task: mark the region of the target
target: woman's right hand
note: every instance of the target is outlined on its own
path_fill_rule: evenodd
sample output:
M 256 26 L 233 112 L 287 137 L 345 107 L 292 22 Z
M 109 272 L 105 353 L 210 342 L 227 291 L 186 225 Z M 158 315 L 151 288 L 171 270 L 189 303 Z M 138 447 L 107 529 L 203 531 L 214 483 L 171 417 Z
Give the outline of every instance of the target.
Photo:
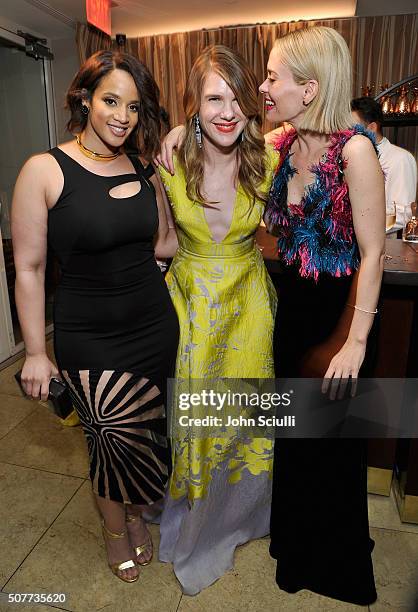
M 185 135 L 185 128 L 182 124 L 172 129 L 163 140 L 160 153 L 154 161 L 157 166 L 161 165 L 174 176 L 174 170 L 173 155 L 174 149 L 179 148 L 183 142 Z
M 54 377 L 58 377 L 59 375 L 57 368 L 49 359 L 46 354 L 38 354 L 40 355 L 27 356 L 22 370 L 21 379 L 23 389 L 28 396 L 34 399 L 45 401 L 48 399 L 50 378 Z

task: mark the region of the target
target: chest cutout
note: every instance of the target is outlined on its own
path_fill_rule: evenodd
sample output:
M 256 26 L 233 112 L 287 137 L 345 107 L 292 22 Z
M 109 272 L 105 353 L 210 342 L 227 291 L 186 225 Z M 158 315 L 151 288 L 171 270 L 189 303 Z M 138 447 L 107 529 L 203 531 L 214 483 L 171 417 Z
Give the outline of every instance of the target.
M 115 199 L 122 199 L 132 197 L 140 192 L 142 187 L 140 181 L 136 180 L 135 181 L 131 181 L 114 187 L 109 190 L 109 196 Z

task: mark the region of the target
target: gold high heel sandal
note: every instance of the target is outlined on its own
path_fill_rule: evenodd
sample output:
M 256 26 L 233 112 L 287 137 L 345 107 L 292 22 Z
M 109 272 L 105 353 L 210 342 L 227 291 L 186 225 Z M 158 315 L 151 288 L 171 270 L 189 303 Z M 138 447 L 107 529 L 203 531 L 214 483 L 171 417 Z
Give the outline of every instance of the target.
M 143 567 L 148 565 L 151 563 L 153 556 L 153 546 L 151 537 L 149 533 L 148 534 L 149 541 L 139 546 L 134 546 L 133 548 L 136 556 L 136 560 L 137 564 Z M 142 562 L 138 561 L 138 556 L 149 550 L 151 551 L 151 555 L 150 560 Z M 137 522 L 138 518 L 137 516 L 126 514 L 126 520 L 128 527 L 128 533 L 129 531 L 129 523 L 133 523 Z
M 137 564 L 131 558 L 130 560 L 121 562 L 113 563 L 114 564 L 109 563 L 109 566 L 113 574 L 117 576 L 121 580 L 128 583 L 132 583 L 137 581 L 139 577 L 139 573 L 137 576 L 130 578 L 121 576 L 118 572 L 128 569 L 137 567 Z M 102 529 L 104 538 L 115 539 L 123 539 L 126 535 L 126 530 L 119 534 L 110 532 L 106 526 L 103 519 L 102 521 Z

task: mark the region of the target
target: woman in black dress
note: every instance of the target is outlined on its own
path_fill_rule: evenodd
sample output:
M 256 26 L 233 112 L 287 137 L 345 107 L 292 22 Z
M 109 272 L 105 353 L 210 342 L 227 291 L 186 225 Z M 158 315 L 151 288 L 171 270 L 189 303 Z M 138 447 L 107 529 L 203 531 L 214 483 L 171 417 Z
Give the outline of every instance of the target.
M 281 377 L 324 377 L 335 390 L 342 380 L 364 374 L 370 351 L 367 341 L 376 312 L 382 274 L 385 231 L 384 179 L 370 137 L 360 126 L 353 126 L 350 110 L 352 79 L 349 50 L 343 38 L 332 28 L 314 27 L 294 32 L 276 41 L 268 62 L 268 77 L 260 88 L 265 97 L 269 121 L 291 123 L 292 129 L 277 137 L 275 145 L 280 157 L 265 215 L 266 223 L 278 237 L 279 252 L 285 268 L 279 283 L 279 302 L 275 333 L 276 376 Z M 376 599 L 367 513 L 367 484 L 366 441 L 362 439 L 278 439 L 275 446 L 270 553 L 277 561 L 277 583 L 284 591 L 295 592 L 304 588 L 338 599 L 362 605 L 370 604 Z
M 138 579 L 138 565 L 148 565 L 152 556 L 152 543 L 141 516 L 141 510 L 163 499 L 169 466 L 164 400 L 166 381 L 174 366 L 178 337 L 178 322 L 163 278 L 154 258 L 154 236 L 158 257 L 172 255 L 176 247 L 175 232 L 168 226 L 166 210 L 159 185 L 149 165 L 146 170 L 137 157 L 127 155 L 124 149 L 138 147 L 143 160 L 150 161 L 158 153 L 161 129 L 158 88 L 145 66 L 129 55 L 102 50 L 89 58 L 76 75 L 67 95 L 67 103 L 71 113 L 68 129 L 79 134 L 76 139 L 28 160 L 20 173 L 15 190 L 12 221 L 16 272 L 16 298 L 26 350 L 22 379 L 27 395 L 46 400 L 50 378 L 58 373 L 45 353 L 44 306 L 44 274 L 47 246 L 51 247 L 59 259 L 62 275 L 56 294 L 54 322 L 55 352 L 60 374 L 68 383 L 87 439 L 92 485 L 103 520 L 103 531 L 112 572 L 127 583 Z

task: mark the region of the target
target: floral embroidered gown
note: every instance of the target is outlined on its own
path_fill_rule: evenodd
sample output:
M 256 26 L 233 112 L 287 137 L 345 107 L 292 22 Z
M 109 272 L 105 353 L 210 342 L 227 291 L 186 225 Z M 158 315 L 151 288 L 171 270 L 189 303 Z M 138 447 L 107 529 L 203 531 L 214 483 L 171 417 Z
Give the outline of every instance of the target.
M 274 146 L 280 154 L 280 162 L 273 183 L 265 216 L 267 223 L 277 237 L 279 254 L 285 266 L 279 282 L 280 303 L 276 320 L 274 340 L 277 377 L 323 377 L 331 360 L 347 338 L 354 310 L 346 306 L 356 303 L 357 270 L 360 262 L 347 185 L 343 179 L 345 165 L 342 150 L 349 138 L 358 133 L 371 137 L 360 125 L 352 129 L 332 134 L 330 146 L 318 165 L 313 167 L 314 181 L 306 190 L 302 203 L 288 203 L 287 184 L 296 171 L 292 165 L 290 149 L 297 136 L 294 129 L 278 138 Z M 283 439 L 275 447 L 271 525 L 270 553 L 277 561 L 277 585 L 290 593 L 306 589 L 337 599 L 361 605 L 371 604 L 376 598 L 371 552 L 374 544 L 369 535 L 367 504 L 367 441 L 363 439 Z M 373 329 L 368 340 L 366 357 L 359 375 L 370 375 L 375 334 Z
M 230 228 L 221 243 L 214 242 L 202 205 L 187 198 L 185 174 L 176 160 L 174 176 L 159 168 L 170 200 L 177 228 L 179 247 L 166 278 L 171 296 L 178 315 L 181 330 L 175 377 L 182 380 L 229 378 L 274 378 L 272 341 L 277 298 L 259 250 L 255 244 L 255 235 L 264 211 L 264 203 L 256 200 L 253 204 L 239 185 L 237 191 Z M 218 578 L 233 565 L 233 556 L 236 546 L 254 538 L 265 536 L 269 531 L 273 440 L 264 438 L 247 439 L 239 434 L 219 439 L 188 436 L 173 440 L 173 469 L 161 522 L 160 560 L 170 561 L 185 593 L 195 594 Z M 267 193 L 278 161 L 277 154 L 269 149 L 264 189 Z

